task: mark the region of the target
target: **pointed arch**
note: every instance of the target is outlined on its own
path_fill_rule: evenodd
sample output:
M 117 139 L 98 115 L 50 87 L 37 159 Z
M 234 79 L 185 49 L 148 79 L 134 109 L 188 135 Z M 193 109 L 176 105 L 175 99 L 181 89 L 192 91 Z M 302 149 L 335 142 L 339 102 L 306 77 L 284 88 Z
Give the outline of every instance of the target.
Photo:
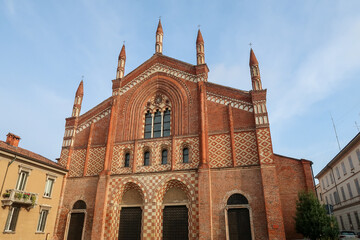
M 126 140 L 143 138 L 142 133 L 144 118 L 143 112 L 147 101 L 153 94 L 164 94 L 170 101 L 172 106 L 171 117 L 173 120 L 171 123 L 171 135 L 178 135 L 187 134 L 189 130 L 189 113 L 191 101 L 190 91 L 182 80 L 177 78 L 172 78 L 163 73 L 155 73 L 150 75 L 148 79 L 142 83 L 137 85 L 131 92 L 125 102 L 124 110 L 122 115 L 127 114 L 128 123 L 123 132 L 123 139 Z M 173 117 L 175 116 L 183 116 L 181 117 Z

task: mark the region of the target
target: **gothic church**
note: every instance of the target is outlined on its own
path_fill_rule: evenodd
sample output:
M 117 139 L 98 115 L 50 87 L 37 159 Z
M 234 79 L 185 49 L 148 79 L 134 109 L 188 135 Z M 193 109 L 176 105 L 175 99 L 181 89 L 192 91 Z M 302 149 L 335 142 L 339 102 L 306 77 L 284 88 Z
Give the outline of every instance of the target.
M 59 163 L 69 171 L 63 181 L 61 201 L 54 233 L 56 239 L 182 239 L 247 239 L 293 239 L 301 237 L 296 234 L 294 218 L 297 194 L 301 190 L 310 190 L 314 188 L 310 161 L 290 158 L 273 153 L 266 103 L 266 89 L 263 89 L 258 62 L 251 48 L 249 61 L 252 86 L 250 91 L 235 89 L 208 82 L 209 69 L 205 62 L 204 41 L 199 29 L 196 41 L 196 65 L 191 64 L 163 55 L 163 30 L 160 20 L 156 33 L 155 54 L 130 73 L 124 74 L 126 61 L 125 46 L 121 49 L 118 61 L 116 79 L 112 80 L 112 96 L 85 113 L 80 114 L 84 91 L 82 81 L 76 93 L 72 116 L 66 119 L 64 139 Z

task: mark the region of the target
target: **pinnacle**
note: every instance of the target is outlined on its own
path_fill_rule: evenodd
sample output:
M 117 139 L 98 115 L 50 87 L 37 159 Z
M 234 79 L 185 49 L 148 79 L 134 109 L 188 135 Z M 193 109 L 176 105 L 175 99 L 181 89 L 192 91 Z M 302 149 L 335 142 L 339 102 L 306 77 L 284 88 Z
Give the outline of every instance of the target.
M 256 57 L 251 47 L 250 54 L 250 58 L 249 63 L 250 67 L 252 65 L 258 65 L 258 62 Z
M 163 34 L 163 29 L 162 28 L 161 21 L 159 18 L 159 21 L 157 29 L 156 34 Z
M 199 28 L 196 42 L 197 44 L 200 43 L 204 43 L 204 41 L 200 30 Z
M 81 80 L 81 81 L 76 92 L 76 96 L 83 96 L 84 91 L 83 90 L 83 80 Z
M 121 58 L 125 58 L 126 59 L 125 45 L 123 44 L 121 51 L 119 55 L 119 60 Z

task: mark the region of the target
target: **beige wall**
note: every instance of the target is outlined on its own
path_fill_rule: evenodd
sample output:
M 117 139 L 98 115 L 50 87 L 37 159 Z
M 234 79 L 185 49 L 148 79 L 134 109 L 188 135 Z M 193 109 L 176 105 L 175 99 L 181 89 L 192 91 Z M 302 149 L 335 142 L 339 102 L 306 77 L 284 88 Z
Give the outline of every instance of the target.
M 15 189 L 19 173 L 19 166 L 25 166 L 31 168 L 24 191 L 38 194 L 37 204 L 29 210 L 27 210 L 22 206 L 19 214 L 16 226 L 15 233 L 4 233 L 5 226 L 10 207 L 0 208 L 0 239 L 5 240 L 9 239 L 26 240 L 38 239 L 45 240 L 48 232 L 50 240 L 53 233 L 57 212 L 64 173 L 56 169 L 24 158 L 18 157 L 17 160 L 12 163 L 9 168 L 2 193 L 4 193 L 6 189 Z M 40 212 L 40 205 L 46 205 L 51 206 L 47 219 L 44 233 L 36 233 Z M 15 156 L 0 151 L 0 184 L 2 184 L 8 163 Z M 47 174 L 56 177 L 51 196 L 50 198 L 43 196 L 47 177 Z M 4 196 L 0 196 L 2 201 Z

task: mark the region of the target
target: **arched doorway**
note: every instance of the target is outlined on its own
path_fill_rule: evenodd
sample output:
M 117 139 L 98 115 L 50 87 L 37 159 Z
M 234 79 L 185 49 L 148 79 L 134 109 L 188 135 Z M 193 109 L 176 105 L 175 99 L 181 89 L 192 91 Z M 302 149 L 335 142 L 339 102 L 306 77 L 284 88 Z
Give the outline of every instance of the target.
M 250 209 L 248 201 L 246 197 L 241 194 L 232 194 L 227 201 L 227 205 L 225 209 L 226 231 L 226 238 L 229 240 L 252 240 L 253 238 L 250 215 Z
M 188 198 L 182 189 L 176 187 L 172 187 L 165 193 L 163 201 L 163 240 L 187 240 L 189 233 L 189 220 L 188 207 L 189 203 Z
M 143 198 L 142 193 L 140 189 L 135 183 L 130 183 L 125 186 L 121 204 L 120 217 L 119 229 L 118 238 L 120 240 L 141 240 L 142 220 L 142 216 Z
M 70 219 L 68 223 L 67 240 L 81 240 L 83 239 L 84 231 L 84 225 L 86 217 L 86 204 L 83 200 L 79 200 L 74 203 L 74 204 L 72 209 L 69 214 L 70 214 Z

